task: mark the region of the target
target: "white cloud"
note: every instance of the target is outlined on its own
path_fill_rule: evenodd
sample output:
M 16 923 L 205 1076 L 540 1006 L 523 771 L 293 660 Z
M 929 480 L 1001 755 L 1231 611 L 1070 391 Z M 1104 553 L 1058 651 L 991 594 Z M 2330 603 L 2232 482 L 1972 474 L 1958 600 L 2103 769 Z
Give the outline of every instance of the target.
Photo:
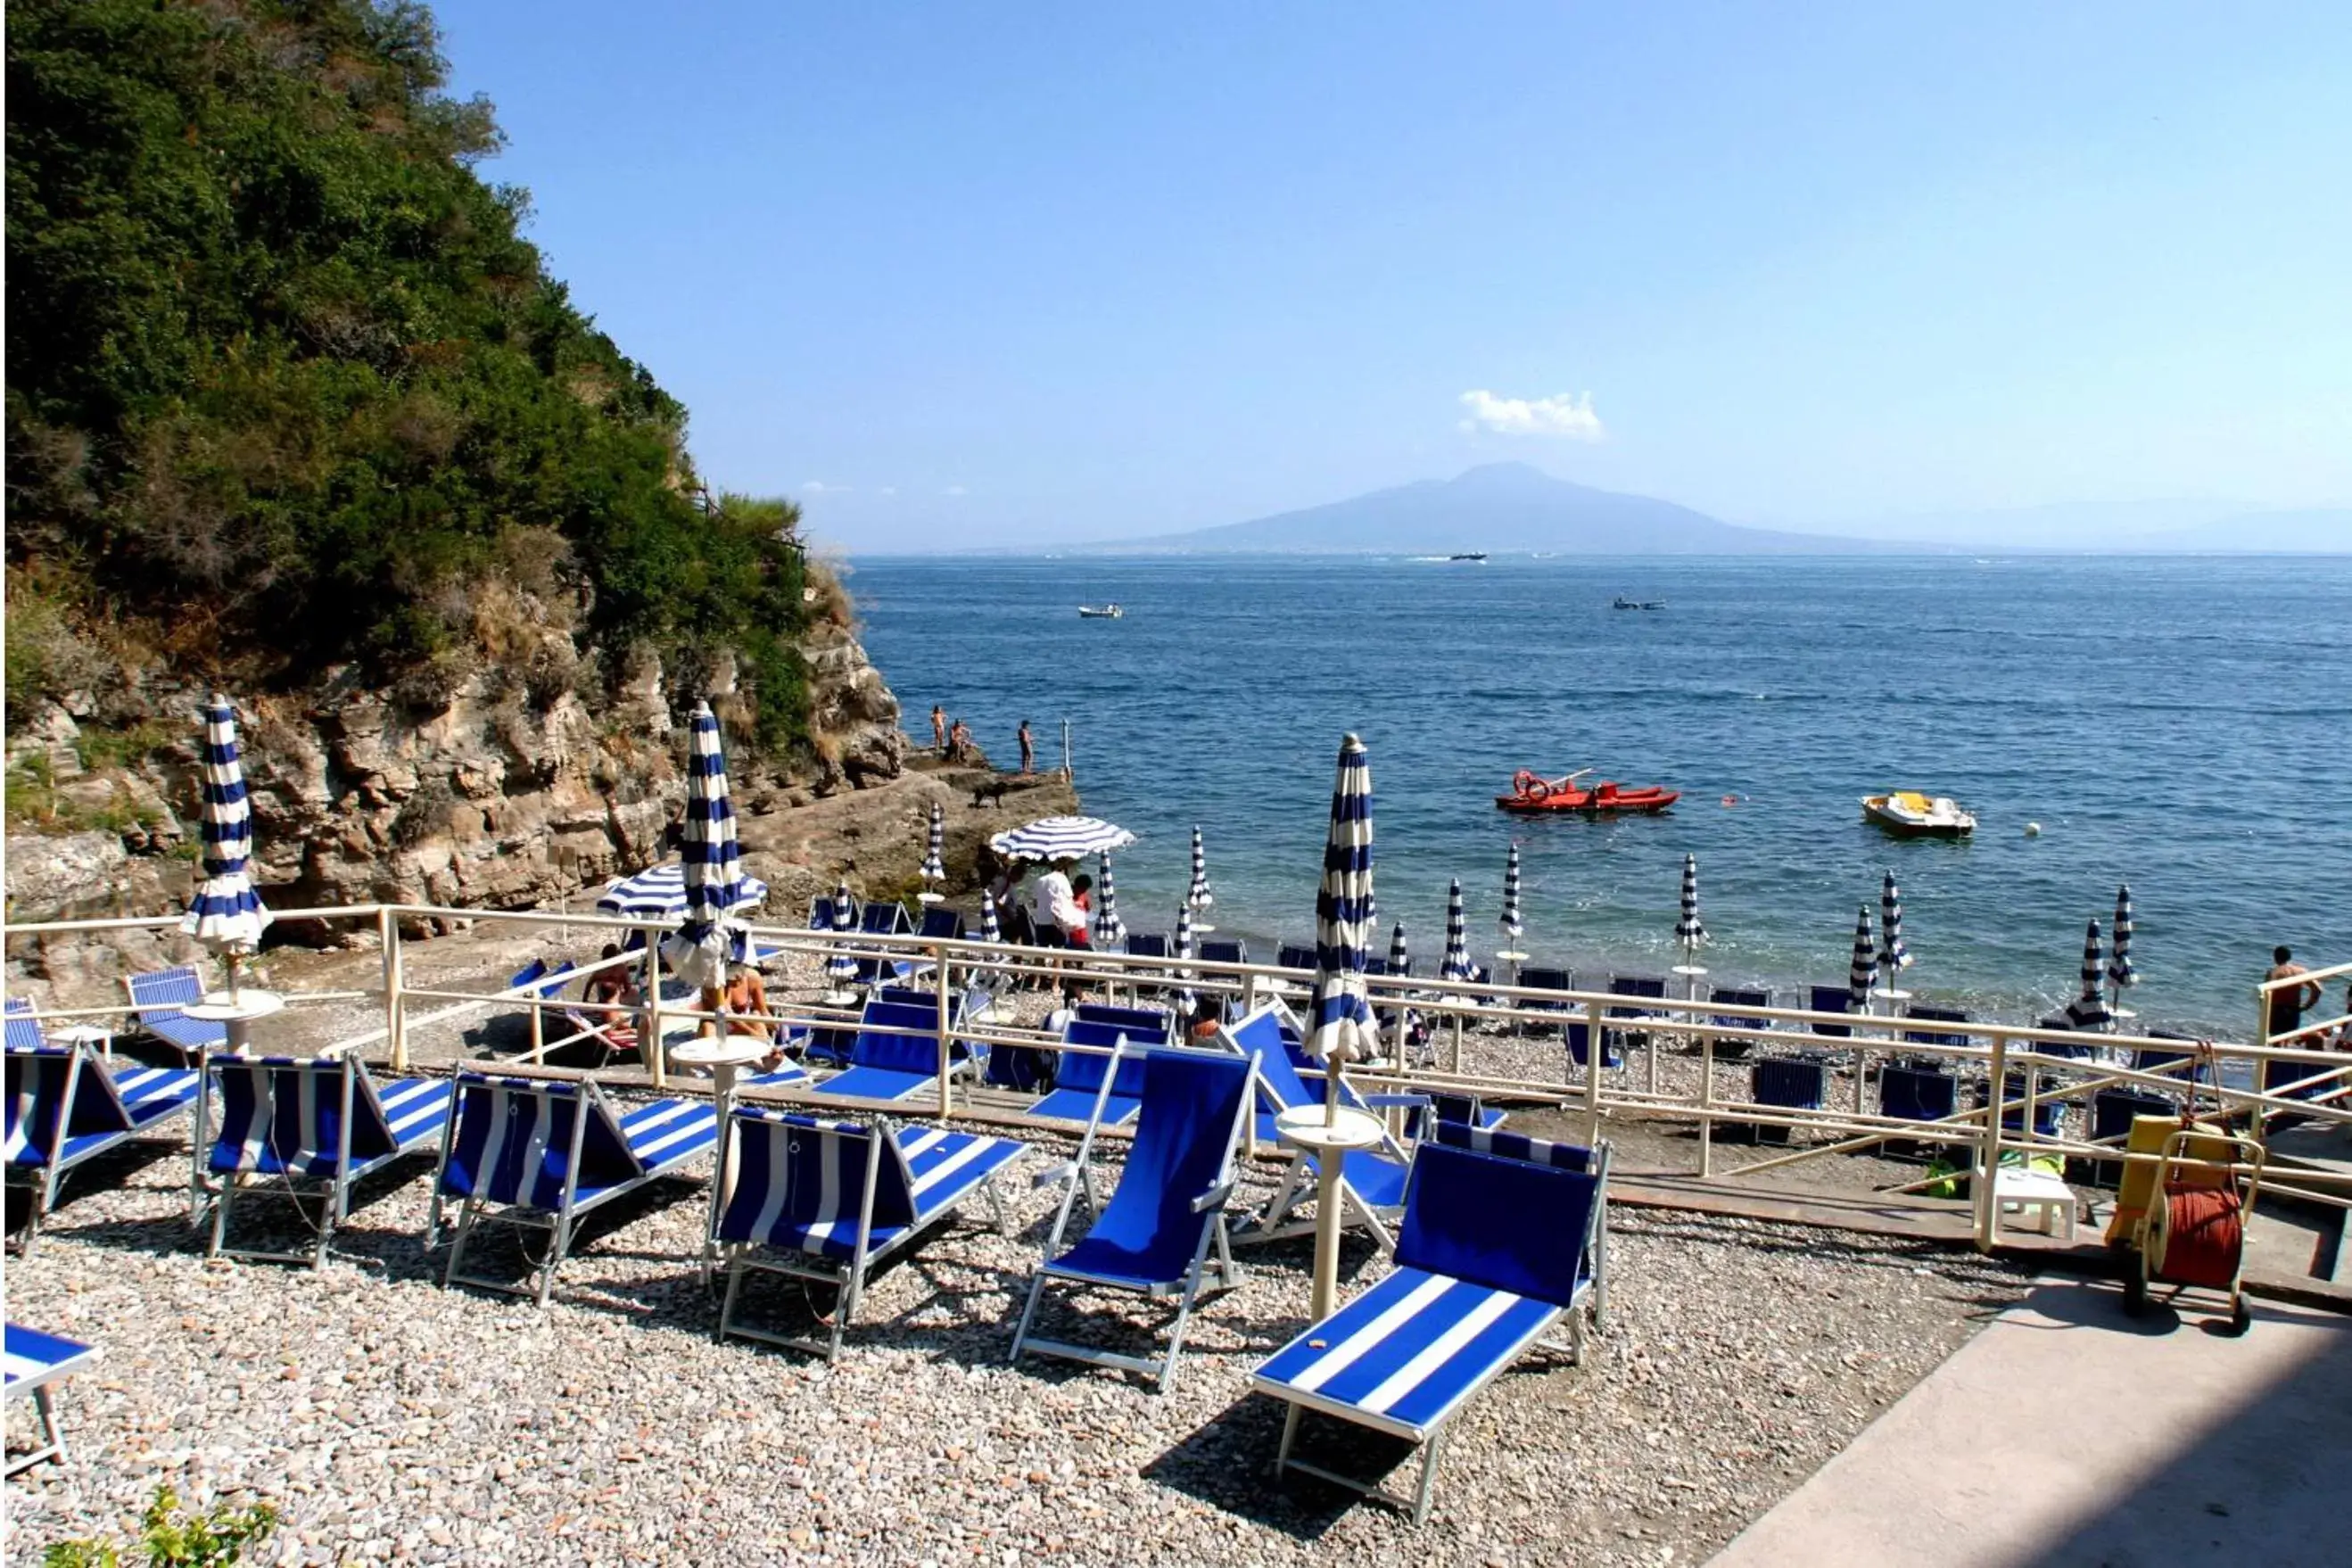
M 953 497 L 961 497 L 970 494 L 968 489 L 964 486 L 959 484 L 945 487 L 940 493 L 945 496 Z
M 839 493 L 851 493 L 853 487 L 845 484 L 829 483 L 815 479 L 804 482 L 803 489 L 804 492 L 812 494 Z
M 1468 416 L 1460 425 L 1465 433 L 1483 429 L 1499 434 L 1563 437 L 1591 442 L 1603 439 L 1604 432 L 1588 392 L 1578 397 L 1564 394 L 1536 399 L 1505 397 L 1485 389 L 1464 392 L 1459 400 Z
M 894 497 L 898 493 L 896 486 L 884 486 L 879 489 L 877 492 L 881 497 Z

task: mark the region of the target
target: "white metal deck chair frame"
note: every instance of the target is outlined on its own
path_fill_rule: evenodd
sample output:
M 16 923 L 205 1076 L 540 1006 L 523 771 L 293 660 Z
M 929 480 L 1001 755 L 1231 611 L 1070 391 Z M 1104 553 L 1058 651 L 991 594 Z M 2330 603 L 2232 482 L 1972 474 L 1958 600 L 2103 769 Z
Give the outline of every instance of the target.
M 378 1084 L 355 1057 L 300 1058 L 219 1055 L 207 1061 L 205 1082 L 220 1096 L 222 1126 L 211 1128 L 211 1094 L 200 1096 L 193 1142 L 192 1222 L 202 1225 L 207 1194 L 211 1211 L 207 1256 L 324 1267 L 337 1226 L 348 1216 L 352 1188 L 360 1179 L 400 1159 L 433 1152 L 454 1109 L 455 1083 L 446 1079 L 403 1079 Z M 316 1234 L 309 1253 L 287 1253 L 227 1246 L 232 1207 L 237 1201 L 266 1197 L 289 1204 Z M 255 1115 L 242 1129 L 230 1128 L 230 1073 L 253 1074 L 259 1087 L 248 1087 Z M 284 1138 L 279 1093 L 291 1086 L 302 1098 L 293 1109 L 298 1126 L 290 1148 Z M 332 1150 L 319 1147 L 320 1092 L 333 1095 Z M 363 1130 L 373 1151 L 354 1158 L 354 1133 Z M 234 1139 L 235 1160 L 226 1164 L 217 1157 Z M 304 1205 L 310 1201 L 322 1205 L 315 1221 Z M 296 1074 L 305 1080 L 297 1087 L 288 1081 Z
M 52 1400 L 51 1386 L 83 1370 L 100 1355 L 95 1348 L 15 1323 L 5 1324 L 5 1394 L 9 1402 L 20 1395 L 28 1396 L 35 1405 L 42 1440 L 33 1448 L 8 1460 L 5 1474 L 12 1477 L 33 1465 L 52 1458 L 64 1463 L 67 1447 Z
M 63 1076 L 54 1109 L 41 1106 L 38 1085 L 19 1079 L 10 1100 L 5 1169 L 7 1184 L 29 1187 L 34 1198 L 24 1228 L 10 1243 L 19 1256 L 31 1256 L 67 1174 L 75 1167 L 126 1142 L 163 1127 L 201 1101 L 204 1083 L 202 1054 L 191 1068 L 161 1068 L 128 1063 L 121 1079 L 109 1071 L 89 1042 L 68 1045 L 11 1045 L 6 1051 L 12 1073 L 38 1072 L 42 1064 L 63 1063 Z M 78 1110 L 99 1112 L 106 1125 L 74 1133 Z M 33 1115 L 47 1108 L 51 1123 L 37 1131 L 30 1124 Z M 37 1162 L 20 1158 L 37 1142 L 48 1152 Z M 79 1105 L 94 1087 L 100 1098 L 93 1107 Z M 14 1016 L 12 1024 L 32 1021 Z
M 1146 1284 L 1060 1266 L 1056 1261 L 1073 1210 L 1082 1190 L 1097 1219 L 1105 1211 L 1093 1194 L 1090 1162 L 1120 1062 L 1129 1056 L 1208 1058 L 1229 1063 L 1232 1053 L 1160 1045 L 1139 1046 L 1120 1037 L 1097 1093 L 1096 1105 L 1074 1159 L 1039 1174 L 1037 1187 L 1061 1182 L 1066 1189 L 1031 1285 L 1008 1359 L 1017 1363 L 1025 1350 L 1152 1376 L 1160 1394 L 1170 1389 L 1192 1311 L 1204 1294 L 1221 1292 L 1241 1283 L 1242 1272 L 1232 1258 L 1226 1210 L 1235 1185 L 1237 1153 L 1257 1100 L 1258 1079 L 1255 1062 L 1248 1062 L 1234 1115 L 1225 1132 L 1217 1174 L 1210 1186 L 1191 1199 L 1191 1212 L 1204 1217 L 1188 1267 L 1180 1280 Z M 1047 1283 L 1054 1279 L 1090 1288 L 1123 1290 L 1155 1300 L 1177 1300 L 1164 1354 L 1155 1359 L 1032 1336 L 1030 1331 Z M 1153 1110 L 1147 1091 L 1140 1117 L 1149 1119 Z

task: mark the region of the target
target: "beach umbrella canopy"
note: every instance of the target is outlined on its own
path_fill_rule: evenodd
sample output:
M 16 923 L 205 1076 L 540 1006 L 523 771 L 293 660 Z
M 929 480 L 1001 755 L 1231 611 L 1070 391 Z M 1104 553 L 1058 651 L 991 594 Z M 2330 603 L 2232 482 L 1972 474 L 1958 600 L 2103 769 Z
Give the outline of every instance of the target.
M 2105 971 L 2101 928 L 2095 917 L 2087 924 L 2080 973 L 2081 986 L 2077 996 L 2065 1010 L 2071 1026 L 2076 1029 L 2097 1029 L 2106 1025 L 2112 1018 L 2103 993 Z
M 1098 904 L 1093 926 L 1094 942 L 1098 950 L 1108 951 L 1124 939 L 1126 929 L 1117 911 L 1115 889 L 1109 856 L 1106 853 L 1098 857 Z
M 599 912 L 630 918 L 668 920 L 683 919 L 688 908 L 686 868 L 682 862 L 667 862 L 610 883 L 595 904 Z M 738 869 L 735 910 L 759 905 L 767 896 L 768 887 L 761 879 Z
M 1521 852 L 1518 845 L 1515 842 L 1509 846 L 1503 890 L 1502 909 L 1498 923 L 1507 942 L 1515 946 L 1523 934 L 1524 927 L 1521 911 Z
M 1878 971 L 1877 958 L 1869 906 L 1860 905 L 1853 942 L 1849 978 L 1849 998 L 1851 1006 L 1857 1011 L 1866 1011 Z
M 1192 830 L 1191 858 L 1191 885 L 1185 902 L 1192 909 L 1204 910 L 1212 907 L 1214 901 L 1206 869 L 1202 829 L 1197 824 Z
M 845 942 L 837 942 L 826 962 L 825 973 L 828 981 L 837 987 L 844 987 L 855 981 L 857 971 L 856 960 Z M 831 909 L 832 928 L 837 936 L 845 936 L 854 929 L 855 921 L 852 912 L 852 902 L 846 881 L 845 877 L 838 880 Z
M 663 940 L 662 952 L 677 976 L 689 985 L 707 990 L 724 986 L 729 964 L 749 961 L 749 931 L 730 916 L 742 902 L 740 856 L 718 721 L 707 700 L 698 703 L 689 721 L 688 795 L 680 853 L 685 910 L 680 929 Z
M 1180 905 L 1175 927 L 1174 955 L 1180 964 L 1195 957 L 1195 938 L 1190 901 Z M 1188 1019 L 1197 1003 L 1195 993 L 1188 986 L 1179 989 L 1178 999 L 1181 1009 Z M 1195 976 L 1189 967 L 1180 967 L 1175 973 L 1179 982 L 1189 982 Z
M 1675 931 L 1675 939 L 1687 949 L 1707 939 L 1707 934 L 1699 916 L 1697 878 L 1695 854 L 1686 853 L 1682 877 L 1678 921 Z
M 1405 928 L 1400 921 L 1394 926 L 1388 958 L 1389 973 L 1393 975 L 1402 975 L 1409 972 L 1411 961 Z
M 928 886 L 944 882 L 946 874 L 943 862 L 944 851 L 944 816 L 942 805 L 935 799 L 930 807 L 927 853 L 919 869 L 920 879 Z
M 1317 900 L 1317 969 L 1305 1048 L 1314 1056 L 1335 1063 L 1376 1055 L 1379 1044 L 1365 979 L 1373 879 L 1372 798 L 1367 753 L 1359 738 L 1350 732 L 1344 739 L 1338 757 L 1322 877 Z M 1328 1089 L 1336 1097 L 1338 1073 L 1333 1072 Z
M 1886 971 L 1891 984 L 1895 973 L 1912 963 L 1902 935 L 1902 912 L 1899 891 L 1891 868 L 1885 873 L 1882 889 L 1879 957 L 1881 966 Z
M 1003 942 L 1002 927 L 998 917 L 996 900 L 984 892 L 981 905 L 980 940 L 986 942 L 996 943 Z
M 181 922 L 181 930 L 230 961 L 234 985 L 234 960 L 253 953 L 272 917 L 251 885 L 249 869 L 252 844 L 250 805 L 241 769 L 234 710 L 227 698 L 215 692 L 203 707 L 204 735 L 201 746 L 201 785 L 204 879 Z
M 1450 879 L 1447 911 L 1445 942 L 1440 974 L 1441 979 L 1469 979 L 1473 973 L 1466 951 L 1466 929 L 1461 885 L 1459 878 Z
M 2133 912 L 2129 887 L 2119 886 L 2116 905 L 2111 951 L 2106 966 L 2106 975 L 2118 993 L 2124 988 L 2136 984 L 2138 979 L 2130 956 L 2130 946 L 2133 934 Z
M 989 843 L 999 853 L 1014 858 L 1048 862 L 1076 858 L 1126 847 L 1136 841 L 1133 834 L 1115 825 L 1089 816 L 1063 816 L 1043 818 L 994 836 Z

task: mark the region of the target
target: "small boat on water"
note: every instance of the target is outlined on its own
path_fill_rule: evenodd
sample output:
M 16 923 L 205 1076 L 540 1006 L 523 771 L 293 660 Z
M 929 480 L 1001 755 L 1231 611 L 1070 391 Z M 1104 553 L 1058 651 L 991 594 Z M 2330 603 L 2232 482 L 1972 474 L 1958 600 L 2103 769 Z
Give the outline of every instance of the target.
M 1633 600 L 1619 595 L 1613 601 L 1612 607 L 1616 610 L 1660 610 L 1665 608 L 1665 600 L 1648 601 Z
M 1080 618 L 1102 618 L 1112 619 L 1122 618 L 1124 614 L 1122 606 L 1115 602 L 1103 605 L 1080 605 L 1077 612 Z
M 1513 793 L 1495 797 L 1496 807 L 1518 815 L 1582 814 L 1593 816 L 1624 814 L 1652 815 L 1664 811 L 1679 799 L 1679 792 L 1657 785 L 1622 786 L 1612 780 L 1583 787 L 1578 781 L 1593 770 L 1584 769 L 1555 780 L 1548 780 L 1524 768 L 1513 779 Z
M 1481 551 L 1454 552 L 1448 557 L 1449 562 L 1461 563 L 1486 563 L 1489 558 L 1487 552 Z
M 1865 819 L 1899 837 L 1962 837 L 1971 833 L 1976 826 L 1976 818 L 1949 797 L 1930 796 L 1918 792 L 1900 791 L 1863 797 L 1862 805 Z

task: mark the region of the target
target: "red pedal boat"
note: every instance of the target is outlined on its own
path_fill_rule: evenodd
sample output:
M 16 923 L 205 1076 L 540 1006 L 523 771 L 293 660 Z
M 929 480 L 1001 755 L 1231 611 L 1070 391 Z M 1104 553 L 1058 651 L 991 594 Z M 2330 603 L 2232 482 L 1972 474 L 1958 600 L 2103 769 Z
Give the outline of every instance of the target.
M 1575 813 L 1592 815 L 1624 814 L 1653 814 L 1664 811 L 1679 799 L 1680 792 L 1655 785 L 1626 787 L 1608 780 L 1587 787 L 1578 782 L 1590 768 L 1556 780 L 1547 780 L 1524 768 L 1514 778 L 1514 793 L 1495 797 L 1497 808 L 1521 815 Z

